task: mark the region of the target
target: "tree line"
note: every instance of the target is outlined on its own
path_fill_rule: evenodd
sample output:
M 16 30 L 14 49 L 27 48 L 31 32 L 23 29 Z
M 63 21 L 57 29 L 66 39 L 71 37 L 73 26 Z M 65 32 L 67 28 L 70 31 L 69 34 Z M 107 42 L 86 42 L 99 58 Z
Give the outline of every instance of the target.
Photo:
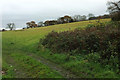
M 47 20 L 44 22 L 39 22 L 38 24 L 34 22 L 36 21 L 27 22 L 27 24 L 26 22 L 27 28 L 31 28 L 40 27 L 53 25 L 60 24 L 69 23 L 83 21 L 89 20 L 100 19 L 98 18 L 102 19 L 109 18 L 111 17 L 109 15 L 97 16 L 95 18 L 94 14 L 90 13 L 87 15 L 89 16 L 83 15 L 75 15 L 72 17 L 68 15 L 66 15 L 57 19 L 58 20 Z M 88 17 L 88 20 L 87 18 Z
M 73 17 L 66 15 L 57 19 L 58 20 L 48 20 L 44 22 L 40 22 L 37 24 L 36 25 L 35 21 L 27 22 L 26 25 L 27 23 L 27 28 L 38 27 L 48 26 L 52 25 L 61 24 L 75 22 L 81 21 L 92 20 L 99 19 L 97 20 L 108 18 L 110 18 L 114 21 L 120 21 L 120 0 L 116 1 L 109 1 L 107 2 L 108 10 L 108 12 L 111 14 L 107 14 L 100 16 L 95 16 L 94 14 L 90 13 L 86 16 L 87 15 L 74 15 Z M 87 18 L 88 16 L 88 20 Z
M 109 1 L 107 2 L 108 10 L 110 14 L 108 15 L 104 14 L 106 15 L 98 16 L 94 16 L 94 14 L 90 13 L 89 12 L 88 16 L 84 15 L 75 15 L 71 17 L 72 16 L 66 15 L 64 16 L 59 18 L 56 20 L 48 20 L 44 22 L 42 21 L 38 23 L 34 22 L 36 21 L 31 21 L 26 23 L 27 27 L 27 28 L 31 28 L 40 27 L 53 25 L 60 24 L 68 23 L 81 21 L 92 20 L 99 19 L 97 20 L 108 18 L 110 18 L 114 21 L 120 21 L 120 0 L 116 1 Z M 11 29 L 9 30 L 14 30 L 15 28 L 15 24 L 13 23 L 8 23 L 7 26 L 7 28 Z M 1 30 L 4 31 L 5 31 L 5 29 Z M 24 27 L 23 29 L 25 29 Z

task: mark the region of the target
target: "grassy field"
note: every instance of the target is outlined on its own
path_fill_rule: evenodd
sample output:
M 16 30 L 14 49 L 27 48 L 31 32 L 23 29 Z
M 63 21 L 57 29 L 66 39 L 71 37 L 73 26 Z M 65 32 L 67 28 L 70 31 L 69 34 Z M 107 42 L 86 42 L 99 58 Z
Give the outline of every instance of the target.
M 2 45 L 3 61 L 4 59 L 3 65 L 3 69 L 5 73 L 3 76 L 4 77 L 30 77 L 49 78 L 62 78 L 63 76 L 66 77 L 66 76 L 59 73 L 59 71 L 54 71 L 56 70 L 52 69 L 43 63 L 36 60 L 36 57 L 40 58 L 42 57 L 63 67 L 67 70 L 71 72 L 79 77 L 92 77 L 94 76 L 92 75 L 95 74 L 94 77 L 118 77 L 114 73 L 107 70 L 104 73 L 106 74 L 106 76 L 102 75 L 102 71 L 105 71 L 105 70 L 100 67 L 100 64 L 98 64 L 94 65 L 94 70 L 92 72 L 89 70 L 86 71 L 88 72 L 85 72 L 87 68 L 88 69 L 87 65 L 89 64 L 93 65 L 92 63 L 84 63 L 87 61 L 83 60 L 82 61 L 82 57 L 80 57 L 81 61 L 77 61 L 73 60 L 74 55 L 69 62 L 64 62 L 67 56 L 62 54 L 56 54 L 51 56 L 49 53 L 51 53 L 51 51 L 47 49 L 45 49 L 42 45 L 38 51 L 38 44 L 41 38 L 44 38 L 49 32 L 54 31 L 60 32 L 69 30 L 73 30 L 76 28 L 83 28 L 90 24 L 89 21 L 82 21 L 80 22 L 71 23 L 65 24 L 61 24 L 57 25 L 49 26 L 38 28 L 27 29 L 23 30 L 11 31 L 2 32 Z M 103 22 L 107 22 L 111 20 L 109 19 L 104 19 L 100 21 Z M 94 20 L 90 21 L 94 24 L 96 23 L 96 20 Z M 34 54 L 37 57 L 32 56 L 34 57 L 28 56 Z M 11 66 L 12 66 L 12 68 L 8 68 Z M 78 65 L 81 65 L 79 68 Z M 14 70 L 10 70 L 14 68 Z M 90 66 L 89 68 L 91 68 Z M 4 70 L 5 69 L 7 70 Z

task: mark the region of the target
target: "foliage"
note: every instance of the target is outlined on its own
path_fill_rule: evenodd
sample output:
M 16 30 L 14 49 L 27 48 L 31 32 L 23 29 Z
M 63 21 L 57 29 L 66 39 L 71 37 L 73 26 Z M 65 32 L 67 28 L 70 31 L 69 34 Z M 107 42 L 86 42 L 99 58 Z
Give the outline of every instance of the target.
M 81 54 L 83 55 L 87 55 L 87 59 L 92 62 L 96 63 L 96 62 L 100 63 L 104 65 L 108 65 L 113 69 L 117 69 L 115 70 L 119 72 L 120 62 L 119 50 L 118 46 L 120 46 L 120 31 L 119 22 L 110 22 L 105 24 L 105 23 L 90 24 L 85 28 L 87 29 L 76 29 L 72 31 L 66 31 L 58 33 L 58 32 L 53 31 L 47 35 L 44 39 L 41 40 L 43 46 L 50 49 L 52 52 L 56 53 L 60 53 L 62 54 L 67 53 L 69 55 L 67 59 L 70 60 L 71 55 L 77 55 Z M 99 55 L 96 55 L 96 53 L 99 53 Z
M 93 16 L 88 18 L 88 20 L 91 20 L 100 19 L 98 18 L 103 19 L 110 18 L 110 15 L 108 14 L 104 14 L 106 15 L 98 16 Z
M 114 28 L 111 26 L 108 27 L 109 24 L 106 25 L 102 23 L 98 23 L 100 24 L 96 24 L 94 25 L 92 24 L 87 26 L 86 29 L 81 30 L 77 29 L 76 29 L 73 31 L 69 31 L 59 32 L 61 33 L 55 32 L 53 31 L 46 36 L 44 40 L 43 38 L 42 45 L 44 45 L 46 47 L 51 49 L 52 51 L 57 52 L 72 52 L 70 51 L 78 49 L 80 54 L 81 53 L 84 52 L 84 54 L 87 53 L 87 54 L 91 52 L 97 52 L 103 50 L 107 50 L 109 46 L 106 45 L 109 45 L 109 40 L 113 46 L 118 46 L 116 45 L 119 41 L 119 37 L 120 37 L 119 33 L 120 33 L 118 30 L 118 27 L 114 27 Z
M 24 63 L 23 61 L 20 60 L 22 60 L 24 55 L 21 54 L 25 54 L 29 55 L 33 54 L 36 55 L 36 53 L 38 53 L 37 57 L 41 56 L 50 61 L 54 62 L 59 65 L 64 66 L 63 68 L 64 68 L 71 71 L 72 74 L 73 72 L 79 75 L 80 75 L 82 69 L 84 73 L 88 71 L 90 73 L 95 74 L 97 75 L 98 73 L 102 75 L 103 72 L 106 71 L 103 67 L 102 69 L 100 65 L 97 65 L 101 68 L 97 68 L 97 66 L 95 62 L 94 65 L 95 65 L 94 67 L 96 68 L 94 72 L 97 72 L 95 73 L 91 73 L 94 71 L 88 70 L 90 71 L 86 70 L 88 67 L 84 68 L 84 66 L 80 66 L 79 62 L 83 60 L 84 59 L 84 55 L 80 54 L 75 56 L 75 55 L 70 56 L 70 57 L 69 61 L 66 61 L 66 58 L 69 56 L 65 54 L 55 54 L 48 49 L 47 49 L 43 46 L 40 44 L 38 45 L 39 40 L 40 38 L 44 38 L 47 34 L 54 30 L 56 32 L 61 32 L 71 30 L 75 30 L 73 29 L 77 28 L 81 29 L 80 28 L 84 29 L 89 23 L 89 21 L 83 21 L 79 22 L 71 23 L 67 24 L 63 24 L 52 26 L 36 28 L 31 29 L 31 28 L 18 31 L 7 31 L 2 33 L 2 46 L 3 58 L 6 57 L 5 59 L 9 60 L 10 58 L 6 55 L 11 55 L 12 53 L 13 58 L 18 66 L 26 70 L 22 72 L 27 72 L 29 73 L 26 73 L 31 75 L 31 74 L 36 76 L 36 74 L 32 74 L 32 71 L 34 72 L 37 68 L 37 67 L 32 69 L 29 67 L 31 67 L 30 64 L 27 63 L 29 66 L 25 66 L 26 58 Z M 110 21 L 110 19 L 102 19 L 101 22 L 105 22 Z M 93 20 L 90 22 L 95 23 L 96 23 L 96 20 Z M 75 53 L 78 52 L 74 50 L 70 53 Z M 31 62 L 31 59 L 35 59 L 32 57 L 31 56 L 29 61 Z M 72 67 L 73 63 L 75 64 L 77 64 Z M 96 71 L 99 70 L 101 71 L 101 73 Z M 29 68 L 31 71 L 28 72 L 28 70 Z M 89 77 L 89 75 L 84 76 L 87 77 Z M 16 66 L 12 66 L 15 68 L 16 68 Z M 34 62 L 36 63 L 36 59 Z M 4 67 L 4 63 L 3 61 L 3 65 Z M 91 66 L 93 66 L 93 65 L 92 63 Z M 39 52 L 38 49 L 38 48 L 39 48 Z M 19 61 L 17 60 L 20 59 Z M 111 24 L 113 24 L 112 22 Z M 40 48 L 39 46 L 41 46 Z M 17 55 L 18 53 L 18 57 Z M 55 77 L 54 75 L 53 77 Z M 8 78 L 10 78 L 9 76 Z M 76 68 L 77 67 L 79 68 Z M 99 75 L 98 76 L 99 78 Z M 15 76 L 14 77 L 15 79 Z
M 33 28 L 37 27 L 37 23 L 36 25 L 35 21 L 30 21 L 32 22 L 27 22 L 27 24 L 26 22 L 27 28 L 32 28 L 35 27 Z
M 120 12 L 116 12 L 116 13 L 111 14 L 111 17 L 113 21 L 120 21 Z
M 115 21 L 120 21 L 120 8 L 119 4 L 120 6 L 120 1 L 119 0 L 117 1 L 110 1 L 106 4 L 108 4 L 108 10 L 111 15 L 112 20 Z

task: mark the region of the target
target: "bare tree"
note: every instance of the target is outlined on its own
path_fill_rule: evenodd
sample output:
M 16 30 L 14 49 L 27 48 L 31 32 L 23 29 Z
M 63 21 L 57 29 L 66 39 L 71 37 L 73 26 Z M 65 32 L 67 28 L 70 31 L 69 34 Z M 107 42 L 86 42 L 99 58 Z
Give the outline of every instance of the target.
M 94 14 L 90 13 L 88 15 L 89 18 L 94 17 L 95 17 Z
M 76 15 L 72 17 L 73 19 L 73 21 L 77 22 L 78 21 L 82 21 L 86 20 L 86 16 L 84 15 L 80 16 L 82 15 Z
M 95 14 L 89 13 L 88 16 L 89 23 L 91 23 L 90 19 L 96 16 L 93 15 Z
M 82 16 L 81 17 L 82 22 L 83 21 L 86 20 L 86 16 L 84 15 Z
M 73 16 L 73 21 L 77 22 L 75 21 L 81 21 L 81 15 L 77 15 Z
M 13 30 L 15 29 L 15 24 L 13 23 L 8 23 L 6 28 L 10 28 L 8 29 Z
M 111 15 L 111 19 L 114 21 L 119 21 L 120 19 L 120 0 L 116 1 L 110 1 L 106 4 L 108 4 L 108 10 Z
M 107 6 L 108 4 L 108 11 L 111 13 L 116 12 L 120 12 L 120 0 L 116 1 L 108 1 Z

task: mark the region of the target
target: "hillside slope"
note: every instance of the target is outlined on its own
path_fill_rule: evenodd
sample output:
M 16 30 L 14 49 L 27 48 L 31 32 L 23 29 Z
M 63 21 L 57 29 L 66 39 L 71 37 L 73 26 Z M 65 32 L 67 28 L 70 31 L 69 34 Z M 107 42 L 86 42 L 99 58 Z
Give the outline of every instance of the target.
M 46 34 L 47 35 L 50 32 L 54 30 L 55 31 L 59 32 L 68 30 L 72 30 L 76 28 L 83 28 L 89 24 L 92 24 L 88 22 L 90 21 L 82 21 L 80 22 L 70 23 L 66 24 L 62 24 L 50 26 L 43 27 L 37 28 L 27 29 L 23 30 L 9 31 L 2 32 L 2 46 L 3 60 L 7 63 L 5 64 L 11 65 L 15 68 L 17 68 L 19 72 L 19 69 L 24 68 L 26 68 L 22 70 L 30 71 L 28 70 L 32 69 L 25 66 L 27 64 L 29 66 L 31 65 L 23 61 L 24 56 L 30 54 L 34 54 L 32 53 L 36 54 L 38 53 L 37 49 L 40 38 L 44 38 Z M 47 69 L 45 70 L 50 70 L 47 72 L 43 73 L 46 74 L 48 74 L 48 72 L 51 71 L 53 71 L 53 75 L 52 73 L 51 76 L 55 77 L 55 76 L 62 77 L 54 74 L 57 74 L 54 71 L 55 70 Z M 101 20 L 101 22 L 106 22 L 111 20 L 109 19 L 105 19 Z M 26 76 L 27 77 L 31 77 L 29 76 L 33 73 L 31 73 L 30 72 L 34 71 L 35 70 L 31 70 L 29 73 L 30 73 L 31 74 Z M 15 61 L 14 63 L 8 59 L 12 59 L 11 58 Z M 96 23 L 96 20 L 92 20 L 92 23 Z M 33 78 L 37 76 L 33 74 Z M 50 77 L 50 76 L 49 74 L 48 76 L 45 77 Z M 13 65 L 13 64 L 17 64 L 18 65 Z M 41 51 L 41 53 L 45 53 L 43 52 Z M 39 74 L 38 71 L 37 74 Z M 26 55 L 22 55 L 23 54 L 24 54 Z M 43 47 L 42 49 L 44 49 Z M 33 61 L 35 61 L 34 59 Z M 37 62 L 36 64 L 38 64 Z M 31 67 L 33 67 L 32 65 Z M 46 66 L 45 68 L 47 68 Z M 15 77 L 14 75 L 13 77 Z M 30 58 L 31 60 L 31 57 Z M 41 65 L 42 67 L 42 64 Z M 5 67 L 6 69 L 6 66 Z M 41 73 L 42 75 L 42 72 Z

